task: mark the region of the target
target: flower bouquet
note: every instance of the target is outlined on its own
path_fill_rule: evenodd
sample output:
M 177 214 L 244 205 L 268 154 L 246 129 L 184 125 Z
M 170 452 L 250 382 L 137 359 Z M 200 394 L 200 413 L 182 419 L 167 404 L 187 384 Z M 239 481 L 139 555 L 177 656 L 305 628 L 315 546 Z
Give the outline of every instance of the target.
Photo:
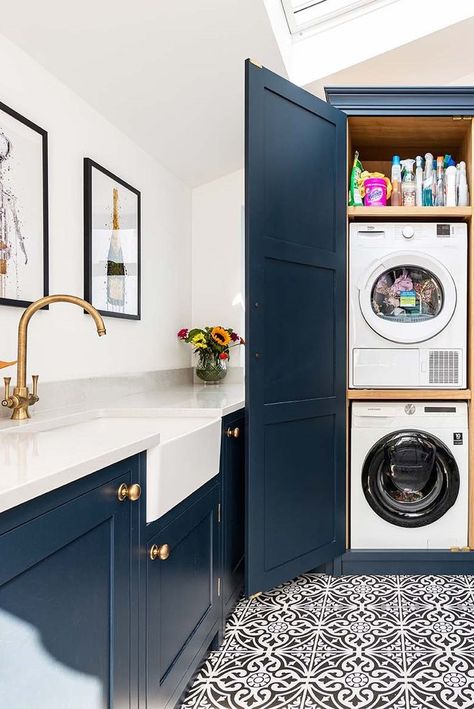
M 177 333 L 179 339 L 192 345 L 194 353 L 197 357 L 196 375 L 203 381 L 207 383 L 217 383 L 225 378 L 227 371 L 227 363 L 230 357 L 230 348 L 245 344 L 244 340 L 231 328 L 225 328 L 221 326 L 208 327 L 204 328 L 182 329 Z

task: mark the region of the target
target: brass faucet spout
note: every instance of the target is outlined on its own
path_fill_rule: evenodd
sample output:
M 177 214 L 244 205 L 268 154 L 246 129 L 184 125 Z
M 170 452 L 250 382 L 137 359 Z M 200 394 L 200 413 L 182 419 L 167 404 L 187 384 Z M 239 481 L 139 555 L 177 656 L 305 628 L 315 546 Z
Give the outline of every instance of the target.
M 7 397 L 3 403 L 13 409 L 12 419 L 21 420 L 29 417 L 28 406 L 34 404 L 38 399 L 35 391 L 31 396 L 26 385 L 27 351 L 27 336 L 29 321 L 35 312 L 52 303 L 61 302 L 71 303 L 80 307 L 92 316 L 95 323 L 98 335 L 102 336 L 106 334 L 106 329 L 102 318 L 98 311 L 89 303 L 83 299 L 76 296 L 64 294 L 58 294 L 43 297 L 34 302 L 26 308 L 20 320 L 18 330 L 17 382 L 12 397 Z

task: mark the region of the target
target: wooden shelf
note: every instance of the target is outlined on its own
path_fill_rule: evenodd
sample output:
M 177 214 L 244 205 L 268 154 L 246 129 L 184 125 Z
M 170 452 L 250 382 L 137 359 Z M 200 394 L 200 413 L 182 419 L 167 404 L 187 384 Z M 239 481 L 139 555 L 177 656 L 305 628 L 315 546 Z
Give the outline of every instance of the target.
M 426 390 L 420 389 L 404 389 L 400 390 L 392 389 L 348 389 L 346 393 L 349 400 L 448 400 L 471 400 L 471 389 L 455 389 L 451 390 L 427 389 Z
M 383 217 L 388 221 L 396 217 L 407 219 L 418 218 L 422 217 L 427 218 L 440 218 L 444 219 L 453 218 L 461 218 L 467 220 L 472 216 L 472 207 L 405 207 L 401 206 L 373 207 L 365 207 L 348 207 L 348 216 L 351 220 L 359 218 L 366 220 L 370 218 Z

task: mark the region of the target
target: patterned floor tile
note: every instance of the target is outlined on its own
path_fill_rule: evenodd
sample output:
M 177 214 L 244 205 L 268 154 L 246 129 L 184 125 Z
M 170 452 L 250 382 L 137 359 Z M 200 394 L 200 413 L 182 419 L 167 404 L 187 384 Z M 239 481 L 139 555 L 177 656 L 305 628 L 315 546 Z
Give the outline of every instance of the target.
M 182 704 L 183 709 L 465 709 L 474 707 L 474 577 L 460 576 L 350 576 L 335 578 L 317 574 L 308 574 L 253 599 L 241 601 L 227 624 L 224 641 L 219 651 L 211 653 Z

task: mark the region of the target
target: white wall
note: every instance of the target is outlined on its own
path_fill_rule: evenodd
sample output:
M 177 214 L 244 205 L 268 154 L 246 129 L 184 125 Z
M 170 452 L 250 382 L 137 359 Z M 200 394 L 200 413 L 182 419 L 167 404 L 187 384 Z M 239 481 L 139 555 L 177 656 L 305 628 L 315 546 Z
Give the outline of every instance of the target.
M 29 346 L 29 372 L 39 372 L 41 381 L 189 366 L 189 350 L 176 340 L 176 331 L 191 320 L 191 190 L 161 166 L 128 138 L 15 45 L 0 36 L 0 100 L 48 131 L 49 145 L 50 249 L 50 293 L 61 292 L 83 295 L 83 243 L 82 200 L 83 156 L 92 158 L 142 191 L 142 320 L 138 322 L 106 318 L 107 337 L 98 339 L 91 319 L 75 306 L 60 304 L 50 306 L 49 312 L 39 312 L 31 320 Z M 16 359 L 16 331 L 18 320 L 23 311 L 19 308 L 0 306 L 0 359 Z
M 244 336 L 244 256 L 243 233 L 244 171 L 238 171 L 194 189 L 192 196 L 192 320 L 191 326 L 221 325 L 231 327 Z M 243 365 L 243 347 L 239 351 L 234 350 L 231 356 L 231 365 Z

